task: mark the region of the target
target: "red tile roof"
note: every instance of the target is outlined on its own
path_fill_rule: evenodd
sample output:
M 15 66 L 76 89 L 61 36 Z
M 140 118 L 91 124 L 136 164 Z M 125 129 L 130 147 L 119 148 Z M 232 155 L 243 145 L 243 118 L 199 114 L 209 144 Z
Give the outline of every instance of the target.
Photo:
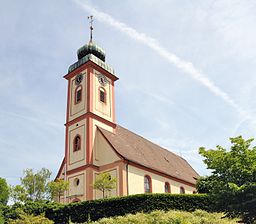
M 105 137 L 116 151 L 120 155 L 127 160 L 168 175 L 190 183 L 195 184 L 196 180 L 195 179 L 199 177 L 198 173 L 192 168 L 186 160 L 179 156 L 173 153 L 168 150 L 161 147 L 138 135 L 118 125 L 117 125 L 115 133 L 110 132 L 102 128 L 98 127 L 100 131 Z

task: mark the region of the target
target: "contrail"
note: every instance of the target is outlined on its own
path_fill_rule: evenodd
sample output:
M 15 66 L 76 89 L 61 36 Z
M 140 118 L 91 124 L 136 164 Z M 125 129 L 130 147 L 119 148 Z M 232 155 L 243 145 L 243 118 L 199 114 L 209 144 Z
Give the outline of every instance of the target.
M 101 22 L 113 27 L 127 35 L 131 38 L 140 42 L 152 49 L 162 57 L 181 70 L 186 74 L 187 74 L 192 78 L 200 83 L 207 88 L 207 89 L 220 98 L 229 105 L 236 109 L 241 115 L 252 121 L 256 124 L 256 120 L 247 112 L 243 109 L 237 104 L 235 102 L 227 93 L 222 90 L 217 86 L 201 72 L 190 62 L 183 60 L 160 45 L 160 43 L 155 39 L 143 33 L 139 32 L 133 28 L 115 19 L 111 16 L 103 12 L 97 10 L 91 6 L 85 3 L 78 0 L 72 0 L 76 3 L 82 7 L 82 9 L 96 16 L 94 17 Z

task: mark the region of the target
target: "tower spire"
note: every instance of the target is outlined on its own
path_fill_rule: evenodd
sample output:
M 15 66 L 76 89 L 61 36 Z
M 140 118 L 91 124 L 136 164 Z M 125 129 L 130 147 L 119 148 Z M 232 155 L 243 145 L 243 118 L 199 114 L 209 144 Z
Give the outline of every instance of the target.
M 90 16 L 88 16 L 88 18 L 90 25 L 90 41 L 88 42 L 92 42 L 92 38 L 93 24 L 93 20 L 94 22 L 93 17 L 92 15 Z

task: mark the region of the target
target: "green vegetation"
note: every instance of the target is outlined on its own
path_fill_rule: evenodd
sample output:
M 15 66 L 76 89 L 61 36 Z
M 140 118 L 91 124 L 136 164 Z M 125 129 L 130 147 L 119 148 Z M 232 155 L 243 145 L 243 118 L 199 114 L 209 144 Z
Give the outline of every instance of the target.
M 125 197 L 121 197 L 82 202 L 80 203 L 69 204 L 66 208 L 70 211 L 70 215 L 71 221 L 80 223 L 85 222 L 89 219 L 93 221 L 100 219 L 100 218 L 117 216 L 129 214 L 135 214 L 139 212 L 151 212 L 155 210 L 163 210 L 167 211 L 172 209 L 179 210 L 189 211 L 193 211 L 197 209 L 210 210 L 210 198 L 205 195 L 185 195 L 177 194 L 179 195 L 169 194 L 142 194 L 140 195 L 133 195 Z
M 15 186 L 11 186 L 10 189 L 10 196 L 12 199 L 14 203 L 20 202 L 24 202 L 26 201 L 28 197 L 27 198 L 27 193 L 25 189 L 22 185 L 17 185 Z
M 1 206 L 0 207 L 0 224 L 4 223 L 5 220 Z
M 66 181 L 62 179 L 57 179 L 54 181 L 52 181 L 48 183 L 48 187 L 50 195 L 51 200 L 58 199 L 58 202 L 60 202 L 60 197 L 63 196 L 65 191 L 68 190 L 69 186 L 69 183 Z
M 41 170 L 35 173 L 34 173 L 32 169 L 28 169 L 24 170 L 24 176 L 25 177 L 21 178 L 21 183 L 24 188 L 26 191 L 28 200 L 37 201 L 49 199 L 47 197 L 47 184 L 50 178 L 51 174 L 51 173 L 48 169 L 44 168 L 41 169 Z
M 102 192 L 103 198 L 107 197 L 107 194 L 105 193 L 109 193 L 112 189 L 115 189 L 117 180 L 116 179 L 116 178 L 111 177 L 111 175 L 110 174 L 106 172 L 107 173 L 101 173 L 97 176 L 95 181 L 93 185 L 93 188 L 98 190 Z
M 144 223 L 151 224 L 235 224 L 239 220 L 223 218 L 223 214 L 219 213 L 209 213 L 201 210 L 197 210 L 191 213 L 179 211 L 170 211 L 166 212 L 162 211 L 154 211 L 148 214 L 142 213 L 138 213 L 135 215 L 128 215 L 121 217 L 122 216 L 111 218 L 104 218 L 98 221 L 94 222 L 88 222 L 88 224 L 129 224 L 133 223 L 140 224 L 146 224 Z
M 42 215 L 38 215 L 36 216 L 27 214 L 23 211 L 19 209 L 16 210 L 18 217 L 17 219 L 8 219 L 7 222 L 9 224 L 53 224 L 54 222 L 46 218 Z
M 7 204 L 9 197 L 9 188 L 5 179 L 4 178 L 0 178 L 0 204 L 5 205 Z
M 207 150 L 203 147 L 199 149 L 199 153 L 205 158 L 204 161 L 208 168 L 212 170 L 212 175 L 208 177 L 200 179 L 197 185 L 199 192 L 206 192 L 213 196 L 215 200 L 217 209 L 225 212 L 227 216 L 234 217 L 240 216 L 246 224 L 253 223 L 256 218 L 256 211 L 255 207 L 256 199 L 256 147 L 251 147 L 251 143 L 253 139 L 244 140 L 241 136 L 234 138 L 230 138 L 232 144 L 230 150 L 228 150 L 218 145 L 215 150 L 211 149 Z
M 31 169 L 24 170 L 24 176 L 20 179 L 22 184 L 10 187 L 10 196 L 14 203 L 25 203 L 29 201 L 47 201 L 60 200 L 60 198 L 64 193 L 65 190 L 68 190 L 69 185 L 68 182 L 60 179 L 58 179 L 55 181 L 50 181 L 51 172 L 47 168 L 43 168 L 39 171 L 35 172 Z
M 87 201 L 76 203 L 71 203 L 66 205 L 49 202 L 35 202 L 29 201 L 24 204 L 16 204 L 12 206 L 8 206 L 3 210 L 5 219 L 16 219 L 19 217 L 17 213 L 17 208 L 23 210 L 26 214 L 35 215 L 44 214 L 48 219 L 52 220 L 56 223 L 66 223 L 70 220 L 75 223 L 81 223 L 86 222 L 89 220 L 95 221 L 102 218 L 107 217 L 122 216 L 128 214 L 134 214 L 141 212 L 149 213 L 155 210 L 162 210 L 167 211 L 172 209 L 176 210 L 191 211 L 195 211 L 196 209 L 211 210 L 210 203 L 211 205 L 211 199 L 206 195 L 184 195 L 180 194 L 176 195 L 172 194 L 143 194 L 139 195 L 135 195 L 124 197 L 109 198 L 91 201 Z

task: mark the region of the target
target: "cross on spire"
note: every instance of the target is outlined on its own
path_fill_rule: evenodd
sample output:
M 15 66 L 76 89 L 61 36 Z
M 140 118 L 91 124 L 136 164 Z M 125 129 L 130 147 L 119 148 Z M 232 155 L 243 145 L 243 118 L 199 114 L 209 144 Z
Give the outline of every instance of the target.
M 92 15 L 90 16 L 88 16 L 88 18 L 90 25 L 90 41 L 88 42 L 92 42 L 92 38 L 93 24 L 93 20 L 94 22 L 93 17 Z

